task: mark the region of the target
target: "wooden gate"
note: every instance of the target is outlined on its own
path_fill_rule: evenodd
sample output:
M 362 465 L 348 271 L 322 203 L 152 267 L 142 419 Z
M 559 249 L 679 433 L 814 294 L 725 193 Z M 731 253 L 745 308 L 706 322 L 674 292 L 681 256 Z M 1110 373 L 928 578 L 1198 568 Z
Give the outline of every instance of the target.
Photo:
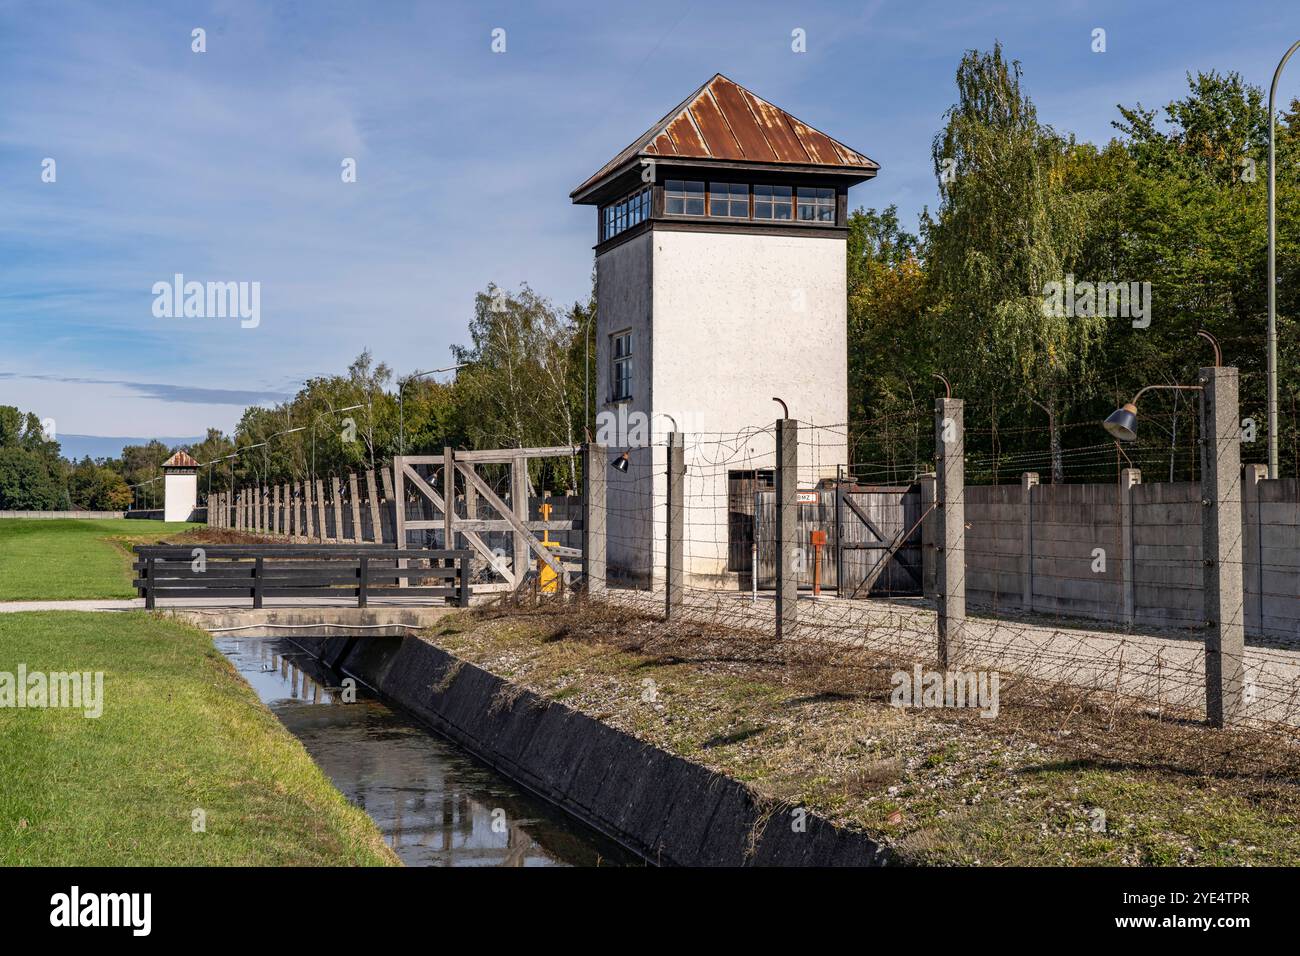
M 445 449 L 442 455 L 395 456 L 393 463 L 396 537 L 399 547 L 406 547 L 408 531 L 431 531 L 434 544 L 440 538 L 442 548 L 455 548 L 461 542 L 478 556 L 475 566 L 496 580 L 473 585 L 476 592 L 519 589 L 525 582 L 535 560 L 543 562 L 553 570 L 567 588 L 580 568 L 581 550 L 561 543 L 543 544 L 541 532 L 560 534 L 582 530 L 582 518 L 572 516 L 547 520 L 530 515 L 528 468 L 529 459 L 576 456 L 578 448 L 554 447 L 460 451 Z M 508 487 L 500 495 L 477 469 L 489 465 L 508 474 Z M 408 490 L 424 501 L 432 517 L 409 518 L 406 513 Z M 499 536 L 504 532 L 510 547 L 492 547 L 486 536 Z M 421 467 L 431 469 L 428 479 L 420 473 Z
M 870 595 L 918 595 L 922 593 L 921 502 L 919 485 L 899 486 L 861 485 L 845 481 L 799 492 L 806 500 L 798 504 L 798 540 L 807 558 L 798 576 L 798 587 L 811 590 L 813 583 L 814 551 L 811 532 L 820 531 L 827 535 L 821 562 L 821 586 L 845 597 L 866 597 Z M 775 491 L 756 491 L 754 532 L 757 543 L 757 585 L 761 590 L 775 587 Z

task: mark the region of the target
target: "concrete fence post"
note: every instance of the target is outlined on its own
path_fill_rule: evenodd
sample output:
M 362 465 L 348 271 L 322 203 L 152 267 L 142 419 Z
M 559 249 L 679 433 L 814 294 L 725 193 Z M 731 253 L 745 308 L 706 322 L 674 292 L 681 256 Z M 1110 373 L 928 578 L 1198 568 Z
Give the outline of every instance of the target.
M 1239 379 L 1237 368 L 1202 368 L 1198 377 L 1203 388 L 1202 509 L 1205 615 L 1207 626 L 1205 661 L 1207 718 L 1210 724 L 1219 728 L 1235 723 L 1243 712 L 1245 676 L 1244 649 L 1240 426 L 1238 397 Z
M 245 528 L 245 492 L 239 491 L 236 495 L 236 523 L 235 530 L 242 532 Z
M 936 473 L 936 504 L 940 519 L 936 522 L 937 596 L 937 655 L 939 666 L 945 668 L 958 665 L 962 654 L 962 642 L 966 616 L 964 550 L 964 402 L 959 399 L 942 398 L 936 401 L 935 426 Z
M 583 516 L 583 568 L 587 598 L 604 597 L 607 581 L 606 557 L 607 553 L 607 519 L 606 502 L 607 496 L 606 449 L 605 445 L 588 443 L 584 447 L 583 469 L 584 481 Z
M 683 602 L 684 528 L 684 489 L 686 469 L 685 460 L 684 437 L 681 433 L 674 432 L 669 435 L 667 454 L 667 503 L 665 577 L 666 593 L 665 615 L 670 621 L 680 614 Z
M 785 418 L 776 420 L 775 513 L 776 638 L 792 637 L 798 622 L 797 592 L 799 567 L 797 527 L 798 515 L 797 493 L 798 481 L 798 420 Z
M 1119 519 L 1121 554 L 1121 570 L 1122 620 L 1125 626 L 1132 627 L 1136 620 L 1135 562 L 1134 555 L 1135 546 L 1134 537 L 1135 487 L 1141 484 L 1142 478 L 1140 469 L 1129 468 L 1121 470 L 1119 492 Z
M 937 513 L 935 509 L 936 497 L 936 477 L 933 472 L 919 474 L 917 481 L 920 489 L 922 557 L 922 592 L 924 597 L 931 599 L 935 598 L 937 592 L 935 550 Z
M 1033 555 L 1034 545 L 1032 507 L 1034 490 L 1040 483 L 1039 473 L 1024 472 L 1021 479 L 1022 563 L 1022 608 L 1028 612 L 1033 612 L 1034 596 L 1034 568 Z

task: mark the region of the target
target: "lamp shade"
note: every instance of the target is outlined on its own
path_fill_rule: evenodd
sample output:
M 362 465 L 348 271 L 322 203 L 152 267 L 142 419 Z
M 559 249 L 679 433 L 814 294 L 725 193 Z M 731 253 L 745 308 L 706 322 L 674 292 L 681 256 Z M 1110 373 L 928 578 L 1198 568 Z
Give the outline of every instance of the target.
M 629 466 L 629 453 L 625 452 L 615 458 L 610 463 L 611 467 L 622 473 L 626 473 Z
M 1110 415 L 1103 424 L 1106 431 L 1116 440 L 1126 442 L 1136 441 L 1136 419 L 1137 407 L 1132 403 L 1127 403 Z

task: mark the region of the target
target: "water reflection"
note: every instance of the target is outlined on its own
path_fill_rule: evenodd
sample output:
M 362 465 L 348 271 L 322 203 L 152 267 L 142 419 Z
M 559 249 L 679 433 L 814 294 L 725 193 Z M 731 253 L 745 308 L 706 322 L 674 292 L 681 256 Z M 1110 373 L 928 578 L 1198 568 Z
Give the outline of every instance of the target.
M 341 686 L 341 675 L 330 673 L 286 639 L 217 637 L 216 644 L 348 799 L 368 812 L 398 856 L 408 865 L 479 866 L 627 865 L 640 862 L 615 844 L 574 821 L 544 801 L 534 798 L 454 745 L 370 696 L 361 686 L 350 692 Z

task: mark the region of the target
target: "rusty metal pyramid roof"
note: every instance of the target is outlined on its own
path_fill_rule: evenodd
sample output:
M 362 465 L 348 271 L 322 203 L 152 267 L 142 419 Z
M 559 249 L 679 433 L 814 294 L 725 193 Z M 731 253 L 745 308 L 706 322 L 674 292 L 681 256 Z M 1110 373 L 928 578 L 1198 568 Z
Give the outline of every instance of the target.
M 861 171 L 870 177 L 880 168 L 876 162 L 803 122 L 718 73 L 571 193 L 574 198 L 639 156 L 753 162 L 757 164 L 786 164 Z
M 195 468 L 199 467 L 200 463 L 186 452 L 180 449 L 162 464 L 163 468 L 175 467 L 178 468 Z

